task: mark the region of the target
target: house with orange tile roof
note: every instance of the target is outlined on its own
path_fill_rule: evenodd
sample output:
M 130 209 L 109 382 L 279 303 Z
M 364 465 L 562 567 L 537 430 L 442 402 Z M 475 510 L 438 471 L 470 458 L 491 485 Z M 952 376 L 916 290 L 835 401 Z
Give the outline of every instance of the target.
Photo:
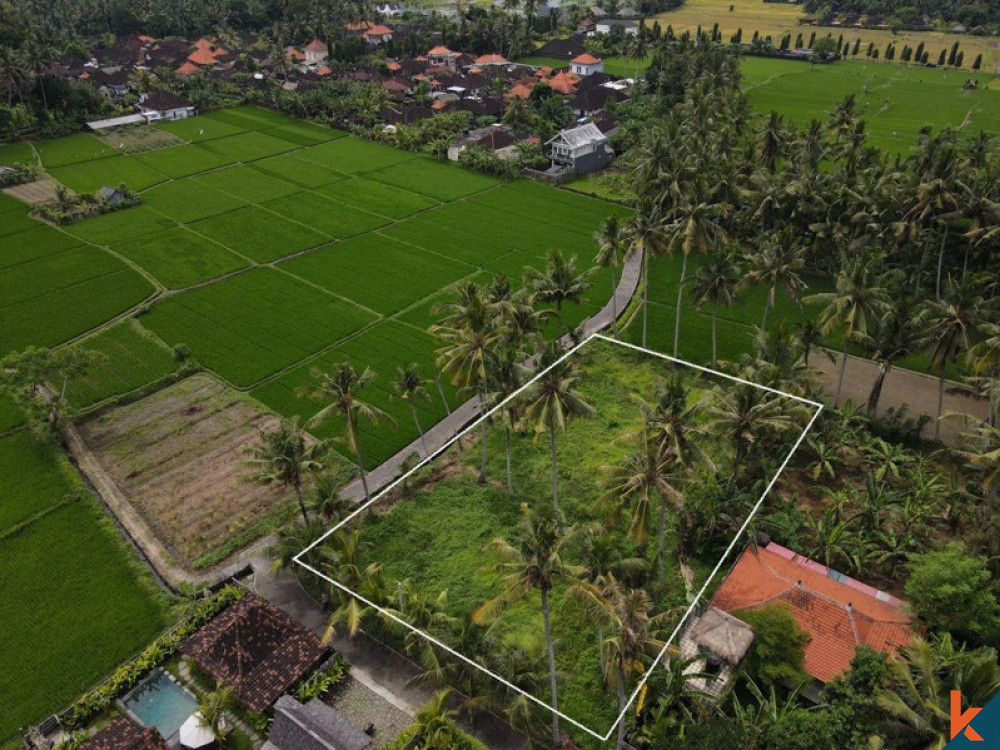
M 517 98 L 524 99 L 530 99 L 532 89 L 523 84 L 515 84 L 505 95 L 508 99 L 512 100 Z
M 345 24 L 345 30 L 349 32 L 363 32 L 371 28 L 374 24 L 373 23 L 363 20 Z
M 595 73 L 604 72 L 604 65 L 601 59 L 587 53 L 583 53 L 570 60 L 570 71 L 574 74 L 585 77 Z
M 429 50 L 426 56 L 429 67 L 445 67 L 453 70 L 456 69 L 460 53 L 452 51 L 445 46 L 440 45 Z
M 204 72 L 199 66 L 189 61 L 187 61 L 175 70 L 176 75 L 186 76 L 200 74 Z
M 294 62 L 305 62 L 305 54 L 297 48 L 293 46 L 287 46 L 285 49 L 285 59 Z
M 579 81 L 579 77 L 572 73 L 560 72 L 547 81 L 555 92 L 565 95 L 574 95 L 577 91 L 577 84 Z
M 892 653 L 923 630 L 905 602 L 772 542 L 765 547 L 748 546 L 711 600 L 709 606 L 733 614 L 777 604 L 787 607 L 797 622 L 811 637 L 805 648 L 804 669 L 819 683 L 826 683 L 847 670 L 858 646 L 865 645 L 881 652 Z
M 498 54 L 487 54 L 476 58 L 474 64 L 479 67 L 488 66 L 505 65 L 509 64 L 509 60 Z
M 313 39 L 304 49 L 304 56 L 306 64 L 311 65 L 319 65 L 323 64 L 327 61 L 329 50 L 327 44 L 318 39 Z
M 393 30 L 384 25 L 380 24 L 367 30 L 363 33 L 363 37 L 368 45 L 376 46 L 391 41 L 393 37 Z

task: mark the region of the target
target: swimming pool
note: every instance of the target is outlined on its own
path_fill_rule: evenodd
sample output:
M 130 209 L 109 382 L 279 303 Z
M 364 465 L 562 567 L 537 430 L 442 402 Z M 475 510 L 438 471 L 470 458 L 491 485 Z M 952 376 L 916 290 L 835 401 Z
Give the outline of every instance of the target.
M 122 704 L 143 724 L 148 727 L 155 727 L 165 739 L 169 739 L 178 732 L 181 726 L 191 714 L 197 711 L 198 705 L 194 697 L 165 671 L 159 670 L 141 683 L 122 699 Z

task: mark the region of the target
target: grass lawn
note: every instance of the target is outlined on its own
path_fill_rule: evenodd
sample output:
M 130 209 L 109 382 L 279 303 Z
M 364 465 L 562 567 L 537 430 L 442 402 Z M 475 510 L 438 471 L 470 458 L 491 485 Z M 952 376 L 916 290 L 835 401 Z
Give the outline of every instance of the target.
M 81 341 L 77 347 L 98 353 L 100 357 L 90 368 L 85 378 L 74 380 L 67 390 L 67 398 L 71 406 L 78 409 L 87 407 L 112 396 L 130 392 L 148 385 L 176 371 L 179 365 L 172 352 L 133 320 L 126 320 L 90 338 Z
M 49 174 L 58 181 L 75 192 L 83 194 L 92 194 L 104 186 L 116 187 L 123 183 L 129 188 L 135 191 L 140 191 L 165 181 L 166 176 L 133 157 L 120 155 L 83 162 L 49 170 Z
M 110 156 L 118 154 L 117 150 L 89 134 L 78 134 L 53 140 L 38 141 L 34 143 L 35 148 L 38 153 L 45 168 L 49 169 Z
M 167 289 L 180 289 L 221 276 L 249 265 L 248 261 L 225 247 L 190 230 L 182 227 L 175 227 L 156 234 L 142 237 L 119 244 L 112 245 L 112 249 L 133 261 L 151 274 Z
M 358 330 L 375 318 L 370 313 L 273 269 L 258 269 L 170 298 L 155 306 L 141 321 L 170 345 L 186 344 L 198 361 L 238 386 L 250 386 L 268 375 L 302 360 Z
M 75 477 L 67 461 L 47 446 L 32 445 L 25 434 L 0 439 L 0 475 L 6 488 L 16 487 L 14 496 L 6 493 L 4 509 L 20 504 L 19 521 L 32 511 L 52 509 L 13 531 L 10 526 L 13 517 L 6 511 L 0 531 L 0 588 L 3 592 L 0 623 L 0 658 L 5 666 L 0 672 L 0 689 L 5 699 L 0 705 L 0 745 L 6 746 L 21 728 L 61 709 L 147 643 L 167 624 L 165 600 L 100 508 Z M 72 488 L 86 495 L 56 508 Z
M 268 263 L 294 253 L 303 251 L 332 241 L 332 237 L 303 224 L 283 217 L 259 206 L 249 206 L 203 220 L 189 226 L 192 230 L 231 248 L 238 249 L 240 253 L 258 263 Z
M 488 429 L 490 457 L 487 485 L 475 481 L 481 447 L 478 429 L 472 431 L 469 441 L 461 449 L 452 448 L 427 470 L 436 479 L 423 486 L 419 478 L 413 495 L 398 501 L 390 510 L 365 519 L 361 527 L 361 540 L 370 544 L 362 562 L 380 564 L 388 582 L 406 579 L 415 590 L 430 598 L 447 590 L 446 611 L 459 618 L 500 594 L 502 575 L 491 568 L 492 555 L 483 548 L 494 537 L 513 539 L 522 501 L 539 513 L 552 513 L 548 436 L 536 437 L 530 432 L 513 436 L 514 498 L 506 496 L 503 430 L 497 422 Z M 597 409 L 593 418 L 573 421 L 558 439 L 560 507 L 567 523 L 604 522 L 608 515 L 592 507 L 603 491 L 598 482 L 606 473 L 602 467 L 618 463 L 631 445 L 616 440 L 641 424 L 633 395 L 647 395 L 656 377 L 669 377 L 673 370 L 668 363 L 608 343 L 592 342 L 578 355 L 582 370 L 578 386 L 584 398 Z M 601 679 L 596 626 L 588 616 L 567 606 L 564 583 L 553 591 L 551 608 L 560 680 L 560 708 L 599 733 L 607 729 L 617 714 L 615 697 Z M 510 607 L 489 635 L 503 642 L 523 644 L 539 658 L 543 653 L 542 620 L 537 593 Z M 685 605 L 685 588 L 674 552 L 677 516 L 670 508 L 666 528 L 667 563 L 663 586 L 657 597 L 661 610 Z M 656 536 L 644 552 L 625 536 L 623 523 L 611 523 L 602 533 L 616 537 L 624 555 L 656 556 Z M 705 448 L 722 462 L 729 455 L 728 447 L 708 441 Z M 691 560 L 696 584 L 703 581 L 710 564 Z M 580 563 L 580 549 L 571 547 L 564 558 L 568 563 Z M 489 662 L 493 655 L 487 642 L 475 655 Z M 542 700 L 550 699 L 546 680 L 535 695 Z

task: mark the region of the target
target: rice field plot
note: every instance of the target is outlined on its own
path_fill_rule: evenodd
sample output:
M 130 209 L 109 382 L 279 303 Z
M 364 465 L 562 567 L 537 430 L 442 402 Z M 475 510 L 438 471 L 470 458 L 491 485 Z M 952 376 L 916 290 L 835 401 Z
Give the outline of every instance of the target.
M 180 289 L 224 275 L 250 265 L 246 258 L 241 257 L 229 249 L 186 228 L 175 227 L 153 235 L 149 235 L 121 243 L 111 244 L 112 249 L 133 261 L 152 275 L 167 289 Z
M 440 201 L 451 201 L 486 189 L 499 184 L 499 180 L 454 164 L 434 160 L 428 157 L 421 157 L 369 174 L 368 178 L 381 182 L 432 197 Z
M 159 123 L 155 127 L 166 132 L 177 136 L 191 143 L 197 143 L 247 132 L 248 128 L 233 124 L 207 115 Z
M 433 211 L 425 215 L 412 217 L 380 230 L 379 234 L 399 240 L 441 256 L 480 267 L 490 260 L 513 250 L 510 245 L 489 236 L 479 236 L 463 231 L 454 229 L 435 220 Z
M 47 225 L 35 223 L 35 225 L 16 234 L 4 238 L 0 245 L 0 269 L 6 269 L 62 252 L 72 247 L 78 246 L 82 243 L 74 237 L 58 231 Z
M 254 390 L 251 395 L 285 416 L 300 415 L 305 422 L 323 406 L 295 393 L 299 387 L 313 383 L 313 371 L 330 371 L 338 362 L 349 361 L 358 371 L 369 366 L 376 374 L 376 378 L 365 392 L 364 398 L 393 416 L 396 424 L 384 423 L 376 427 L 366 424 L 360 426 L 361 444 L 366 466 L 373 467 L 383 462 L 419 436 L 408 403 L 392 396 L 392 381 L 397 367 L 416 362 L 424 378 L 430 378 L 434 372 L 434 341 L 429 335 L 410 326 L 391 320 L 382 323 L 326 353 L 290 371 Z M 416 404 L 422 427 L 426 429 L 444 417 L 446 412 L 435 383 L 431 382 L 426 387 L 431 397 L 430 401 Z M 309 430 L 319 437 L 335 437 L 343 434 L 344 426 L 342 419 L 333 417 Z M 461 400 L 448 383 L 442 383 L 445 396 L 453 407 Z M 338 442 L 332 446 L 350 459 L 346 448 Z
M 140 191 L 165 181 L 167 177 L 162 173 L 151 168 L 133 156 L 118 155 L 69 165 L 49 170 L 49 175 L 75 192 L 81 194 L 92 194 L 104 186 L 116 187 L 122 183 L 132 190 Z
M 257 402 L 205 374 L 196 374 L 133 403 L 106 410 L 79 425 L 79 431 L 98 462 L 178 565 L 190 571 L 199 569 L 199 560 L 220 549 L 229 549 L 230 541 L 261 521 L 278 512 L 292 500 L 292 492 L 278 484 L 264 485 L 248 481 L 251 470 L 244 462 L 247 447 L 255 443 L 260 429 L 273 429 L 279 419 L 263 411 Z
M 420 194 L 376 182 L 360 177 L 355 177 L 350 179 L 337 182 L 317 189 L 316 192 L 343 203 L 367 210 L 392 219 L 401 219 L 437 205 L 437 201 Z
M 247 202 L 229 194 L 191 180 L 185 180 L 163 184 L 143 194 L 144 204 L 179 223 L 192 222 L 244 206 Z
M 405 162 L 420 158 L 417 154 L 401 151 L 393 148 L 354 137 L 349 136 L 307 150 L 294 155 L 300 160 L 328 168 L 344 174 L 364 174 L 400 165 Z
M 203 220 L 190 225 L 190 229 L 230 248 L 259 264 L 270 263 L 283 257 L 331 242 L 333 238 L 308 226 L 281 216 L 259 206 L 248 206 L 243 208 Z
M 230 194 L 250 203 L 262 203 L 299 192 L 301 187 L 245 166 L 239 165 L 213 171 L 195 178 L 195 181 Z
M 218 154 L 222 154 L 235 160 L 245 163 L 287 152 L 301 147 L 299 144 L 260 132 L 253 131 L 246 133 L 213 140 L 205 143 L 204 148 Z
M 260 130 L 295 124 L 302 122 L 287 115 L 262 108 L 249 105 L 239 107 L 216 110 L 206 114 L 204 117 L 234 124 L 248 130 Z
M 28 207 L 25 203 L 0 191 L 0 216 L 5 216 L 12 213 L 27 213 Z
M 140 154 L 133 157 L 147 166 L 173 179 L 178 179 L 205 172 L 235 163 L 236 158 L 219 152 L 211 151 L 199 144 L 188 144 Z
M 140 205 L 123 210 L 88 218 L 82 221 L 64 227 L 64 231 L 83 240 L 101 245 L 108 245 L 114 242 L 121 242 L 142 236 L 160 232 L 177 226 L 176 222 L 146 206 Z
M 19 163 L 24 164 L 33 165 L 37 163 L 37 156 L 30 142 L 24 141 L 20 141 L 0 146 L 0 163 L 8 166 Z
M 8 432 L 21 426 L 25 421 L 25 416 L 15 401 L 6 395 L 0 395 L 0 434 Z
M 142 324 L 157 334 L 169 345 L 186 344 L 196 359 L 237 386 L 246 387 L 321 350 L 354 333 L 375 320 L 374 315 L 271 268 L 260 268 L 163 300 L 141 319 Z
M 0 237 L 4 237 L 17 234 L 27 230 L 38 226 L 39 222 L 31 218 L 28 214 L 28 207 L 18 201 L 17 200 L 18 208 L 7 211 L 2 215 L 2 222 L 0 222 Z
M 348 175 L 336 171 L 327 167 L 309 162 L 302 158 L 295 158 L 300 154 L 294 153 L 279 156 L 255 162 L 248 166 L 253 169 L 284 180 L 304 188 L 314 188 L 330 184 L 337 181 L 347 179 Z
M 34 146 L 40 157 L 43 165 L 47 170 L 81 162 L 117 155 L 118 151 L 90 134 L 77 134 L 52 140 L 47 140 L 34 142 Z
M 98 359 L 92 363 L 84 377 L 70 381 L 67 391 L 67 399 L 70 405 L 76 409 L 85 408 L 115 396 L 126 394 L 154 383 L 175 372 L 180 364 L 169 349 L 133 320 L 126 320 L 76 344 L 76 348 L 97 353 Z
M 601 218 L 605 215 L 615 214 L 621 217 L 629 216 L 632 212 L 627 206 L 599 199 L 570 190 L 564 189 L 556 189 L 528 179 L 521 179 L 509 183 L 505 183 L 504 188 L 566 205 L 587 212 L 590 217 L 597 216 Z
M 844 61 L 826 66 L 809 66 L 787 61 L 762 60 L 751 58 L 744 61 L 743 67 L 752 82 L 747 86 L 752 104 L 760 112 L 777 111 L 801 126 L 816 118 L 824 119 L 846 96 L 855 95 L 859 108 L 859 117 L 867 121 L 869 142 L 893 152 L 906 154 L 915 147 L 920 129 L 928 125 L 937 130 L 949 125 L 971 136 L 982 130 L 1000 133 L 1000 92 L 986 87 L 992 76 L 970 72 L 855 61 Z M 979 81 L 979 89 L 966 90 L 963 85 L 972 78 Z
M 21 301 L 0 306 L 0 356 L 22 349 L 28 345 L 53 346 L 86 332 L 134 306 L 150 295 L 155 289 L 144 277 L 104 251 L 96 248 L 75 248 L 57 255 L 60 264 L 64 262 L 74 269 L 75 274 L 67 274 L 64 269 L 55 270 L 53 276 L 42 275 L 41 268 L 52 268 L 52 258 L 45 258 L 18 266 L 19 273 L 4 272 L 0 277 L 0 299 L 10 300 L 3 294 L 24 284 L 31 296 L 25 299 L 24 292 L 18 291 Z
M 5 666 L 0 672 L 0 691 L 5 696 L 0 706 L 0 746 L 14 741 L 19 729 L 58 711 L 106 677 L 122 661 L 134 655 L 167 625 L 168 616 L 164 597 L 93 498 L 89 495 L 38 518 L 17 532 L 0 538 L 0 591 L 4 591 L 0 607 L 0 658 Z M 15 475 L 2 477 L 4 486 L 27 480 L 20 467 Z M 50 467 L 35 465 L 32 471 L 56 471 Z
M 420 249 L 382 236 L 368 235 L 343 242 L 282 262 L 279 268 L 385 315 L 389 315 L 410 305 L 475 271 L 474 267 L 438 256 L 432 256 Z
M 65 461 L 60 461 L 50 445 L 27 430 L 22 430 L 0 439 L 0 476 L 12 481 L 4 481 L 4 493 L 0 499 L 0 540 L 14 528 L 64 499 L 74 486 L 72 470 Z
M 261 131 L 267 134 L 305 146 L 310 146 L 348 136 L 345 132 L 336 130 L 306 121 L 294 121 L 290 123 Z
M 344 239 L 368 232 L 390 223 L 387 218 L 324 197 L 314 192 L 307 191 L 263 204 L 268 209 L 280 215 L 307 225 L 339 239 Z
M 503 184 L 494 190 L 470 197 L 468 201 L 472 203 L 486 206 L 494 210 L 516 215 L 519 224 L 532 226 L 541 225 L 556 227 L 572 235 L 591 235 L 596 223 L 612 213 L 618 213 L 606 204 L 594 203 L 586 207 L 574 207 L 543 194 L 531 195 Z

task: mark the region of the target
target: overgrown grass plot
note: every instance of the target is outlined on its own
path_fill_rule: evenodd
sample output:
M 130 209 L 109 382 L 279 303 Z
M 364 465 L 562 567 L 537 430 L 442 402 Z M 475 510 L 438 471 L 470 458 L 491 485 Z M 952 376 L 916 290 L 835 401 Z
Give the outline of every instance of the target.
M 496 539 L 507 540 L 514 556 L 530 547 L 520 536 L 523 503 L 537 519 L 553 516 L 549 435 L 524 418 L 511 434 L 512 496 L 507 492 L 505 424 L 498 413 L 485 425 L 489 457 L 486 482 L 477 481 L 481 453 L 480 422 L 473 425 L 444 451 L 373 501 L 374 516 L 363 510 L 340 526 L 360 533 L 363 566 L 376 563 L 390 593 L 383 602 L 368 600 L 378 608 L 393 607 L 395 616 L 421 634 L 430 626 L 434 638 L 495 675 L 507 675 L 512 649 L 527 658 L 527 668 L 542 675 L 524 692 L 542 705 L 551 706 L 541 596 L 529 586 L 525 595 L 504 599 L 506 570 L 499 568 Z M 641 510 L 641 496 L 616 492 L 632 471 L 644 471 L 642 434 L 646 419 L 635 399 L 652 399 L 665 382 L 680 383 L 686 408 L 697 407 L 687 419 L 689 434 L 713 460 L 702 467 L 707 476 L 734 462 L 734 449 L 725 432 L 709 428 L 714 417 L 706 405 L 736 385 L 729 379 L 598 337 L 569 353 L 567 361 L 576 374 L 571 387 L 592 409 L 591 415 L 570 420 L 556 436 L 560 518 L 566 540 L 561 556 L 565 566 L 587 566 L 588 535 L 613 540 L 620 557 L 646 560 L 646 572 L 621 573 L 624 590 L 642 589 L 651 603 L 649 614 L 663 619 L 658 628 L 660 644 L 626 674 L 628 697 L 639 687 L 678 627 L 694 593 L 707 583 L 716 561 L 679 557 L 676 552 L 684 521 L 680 502 L 672 495 L 652 492 L 648 514 Z M 605 682 L 600 661 L 602 639 L 616 636 L 613 624 L 601 631 L 591 610 L 575 605 L 573 576 L 556 577 L 548 598 L 558 679 L 560 715 L 577 727 L 564 726 L 583 747 L 595 747 L 611 733 L 621 712 L 614 688 Z M 762 399 L 783 401 L 796 427 L 787 433 L 787 448 L 791 452 L 818 407 L 762 390 Z M 396 580 L 414 601 L 437 602 L 443 616 L 430 625 L 408 613 L 418 611 L 395 603 Z M 699 487 L 703 475 L 674 471 L 667 481 L 682 495 Z M 457 640 L 458 625 L 475 612 L 479 631 L 470 635 L 463 628 L 460 642 L 479 645 L 463 654 Z M 336 585 L 351 588 L 334 564 L 319 573 Z M 614 600 L 616 589 L 610 583 L 599 598 Z M 529 386 L 524 398 L 529 401 L 539 392 Z M 455 617 L 455 630 L 440 623 Z M 657 519 L 663 511 L 662 537 Z M 500 608 L 483 605 L 501 600 Z M 446 662 L 453 657 L 439 650 Z
M 303 224 L 283 217 L 259 206 L 249 206 L 219 215 L 190 225 L 191 229 L 222 244 L 259 263 L 268 263 L 294 253 L 300 252 L 333 241 L 332 237 Z
M 161 284 L 170 289 L 180 289 L 221 276 L 249 265 L 248 261 L 225 247 L 186 228 L 176 227 L 154 234 L 111 246 L 115 251 L 132 260 L 155 277 Z
M 269 267 L 249 271 L 219 282 L 172 297 L 156 305 L 141 321 L 170 345 L 186 344 L 197 360 L 238 386 L 250 386 L 268 375 L 306 358 L 348 336 L 374 320 L 376 316 Z

